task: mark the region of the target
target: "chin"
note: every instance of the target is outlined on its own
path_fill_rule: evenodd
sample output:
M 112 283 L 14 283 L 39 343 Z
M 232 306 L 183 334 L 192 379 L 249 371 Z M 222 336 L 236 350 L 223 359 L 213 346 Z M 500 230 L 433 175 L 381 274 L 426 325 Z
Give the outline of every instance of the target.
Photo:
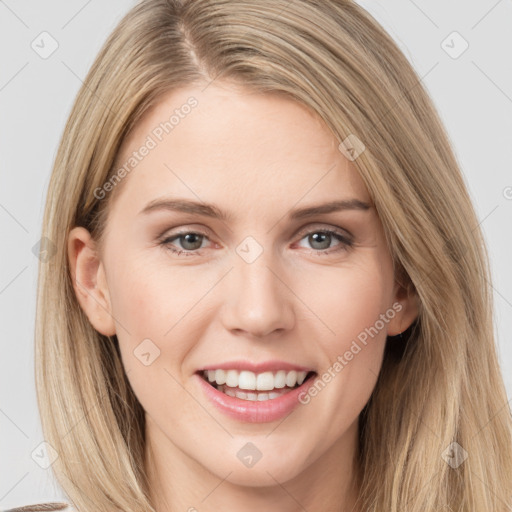
M 258 461 L 254 462 L 252 466 L 246 465 L 236 457 L 225 459 L 222 462 L 217 459 L 214 466 L 210 470 L 220 478 L 236 485 L 251 487 L 265 487 L 272 486 L 292 480 L 303 471 L 306 466 L 305 462 L 302 457 L 298 460 L 284 447 L 267 454 L 263 453 Z M 288 454 L 288 456 L 283 456 L 283 452 Z M 241 450 L 237 448 L 237 453 Z

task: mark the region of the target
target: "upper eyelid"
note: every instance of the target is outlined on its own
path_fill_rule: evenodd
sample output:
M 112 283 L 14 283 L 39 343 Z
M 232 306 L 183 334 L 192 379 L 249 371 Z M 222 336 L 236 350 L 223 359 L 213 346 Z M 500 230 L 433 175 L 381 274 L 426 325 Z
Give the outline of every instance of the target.
M 324 223 L 319 222 L 315 223 L 311 223 L 301 228 L 294 231 L 294 236 L 298 236 L 300 234 L 315 231 L 340 231 L 351 237 L 353 237 L 352 233 L 345 228 Z M 175 237 L 191 233 L 196 233 L 208 237 L 210 236 L 208 232 L 211 231 L 207 228 L 183 227 L 181 230 L 179 226 L 175 228 L 170 228 L 164 231 L 158 238 L 163 239 Z M 179 229 L 179 231 L 168 233 L 174 229 Z
M 306 226 L 300 229 L 295 232 L 295 236 L 305 232 L 318 231 L 332 231 L 336 232 L 340 231 L 344 233 L 350 237 L 353 237 L 352 233 L 351 233 L 346 229 L 339 226 L 335 226 L 327 224 L 321 223 L 314 223 L 311 225 Z

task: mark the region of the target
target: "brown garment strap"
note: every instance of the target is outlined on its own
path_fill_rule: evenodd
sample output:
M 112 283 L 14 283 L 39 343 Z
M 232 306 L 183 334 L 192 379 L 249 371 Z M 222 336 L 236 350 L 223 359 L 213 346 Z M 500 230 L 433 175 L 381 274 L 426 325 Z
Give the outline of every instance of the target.
M 63 510 L 67 509 L 70 506 L 66 503 L 62 503 L 57 502 L 53 503 L 44 503 L 24 506 L 3 511 L 6 512 L 47 512 Z

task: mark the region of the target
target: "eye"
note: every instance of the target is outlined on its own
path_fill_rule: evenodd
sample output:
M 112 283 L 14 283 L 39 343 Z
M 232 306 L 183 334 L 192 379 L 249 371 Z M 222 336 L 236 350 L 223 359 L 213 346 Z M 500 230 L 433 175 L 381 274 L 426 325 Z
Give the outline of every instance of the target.
M 300 233 L 301 238 L 300 241 L 307 239 L 307 241 L 314 250 L 312 251 L 320 255 L 327 255 L 336 252 L 347 250 L 353 246 L 353 241 L 340 230 L 328 229 L 316 229 Z M 185 231 L 164 238 L 159 244 L 163 246 L 168 250 L 178 255 L 192 256 L 201 254 L 200 249 L 204 248 L 203 242 L 209 238 L 205 233 L 192 231 Z M 332 250 L 332 243 L 336 241 L 339 243 Z M 176 247 L 175 242 L 178 242 L 180 247 Z
M 318 229 L 314 230 L 311 230 L 305 233 L 300 233 L 303 235 L 301 241 L 305 239 L 315 251 L 314 252 L 320 255 L 325 255 L 340 251 L 347 250 L 353 246 L 353 242 L 343 233 L 337 230 L 327 229 Z M 338 243 L 333 250 L 329 250 L 333 241 L 338 241 Z
M 159 243 L 162 245 L 173 253 L 189 255 L 198 254 L 198 249 L 202 248 L 202 243 L 207 237 L 205 233 L 187 231 L 187 232 L 179 233 L 164 239 Z M 181 249 L 174 247 L 171 243 L 177 240 L 180 241 Z

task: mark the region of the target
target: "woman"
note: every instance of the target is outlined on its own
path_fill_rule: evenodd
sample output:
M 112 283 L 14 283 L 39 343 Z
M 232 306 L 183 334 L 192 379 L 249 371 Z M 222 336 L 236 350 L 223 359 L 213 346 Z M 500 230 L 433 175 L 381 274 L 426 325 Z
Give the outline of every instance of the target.
M 511 506 L 512 449 L 510 412 L 496 354 L 487 258 L 481 231 L 445 131 L 420 80 L 394 42 L 364 10 L 350 1 L 143 0 L 126 15 L 103 47 L 81 89 L 63 135 L 49 187 L 43 232 L 59 250 L 40 270 L 36 342 L 38 397 L 45 437 L 59 455 L 53 466 L 59 482 L 78 511 L 272 510 L 415 511 L 501 511 Z

